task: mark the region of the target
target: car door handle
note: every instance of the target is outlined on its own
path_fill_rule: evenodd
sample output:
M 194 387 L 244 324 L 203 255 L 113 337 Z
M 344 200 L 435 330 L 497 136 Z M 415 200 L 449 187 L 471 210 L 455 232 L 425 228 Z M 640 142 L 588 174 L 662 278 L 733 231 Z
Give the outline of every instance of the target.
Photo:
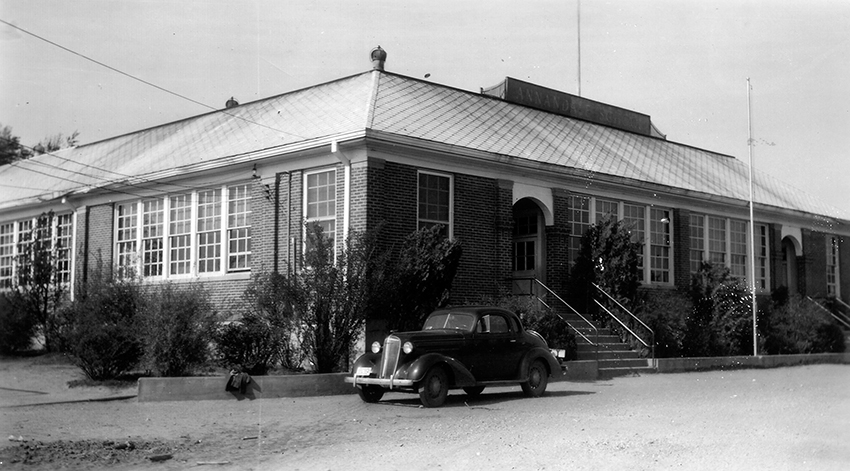
M 510 343 L 516 343 L 517 340 L 516 339 L 512 339 L 511 338 Z

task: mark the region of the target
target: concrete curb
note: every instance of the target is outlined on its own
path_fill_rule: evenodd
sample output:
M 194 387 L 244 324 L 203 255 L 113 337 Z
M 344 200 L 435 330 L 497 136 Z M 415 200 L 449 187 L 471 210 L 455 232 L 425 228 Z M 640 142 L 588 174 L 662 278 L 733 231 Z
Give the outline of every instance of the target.
M 719 369 L 769 368 L 815 364 L 850 364 L 850 353 L 833 353 L 789 355 L 751 356 L 719 357 L 656 359 L 657 373 L 672 373 L 701 371 Z
M 344 378 L 350 373 L 332 373 L 253 377 L 244 393 L 224 391 L 228 377 L 139 378 L 137 401 L 144 402 L 202 400 L 250 400 L 268 398 L 319 396 L 353 394 L 357 391 L 352 385 L 345 383 Z M 656 359 L 657 373 L 676 373 L 720 369 L 771 368 L 812 364 L 850 364 L 850 353 L 834 354 L 786 355 L 747 357 L 724 357 Z M 552 381 L 595 381 L 599 379 L 598 364 L 594 361 L 573 361 L 567 363 L 568 369 L 565 374 L 553 376 Z

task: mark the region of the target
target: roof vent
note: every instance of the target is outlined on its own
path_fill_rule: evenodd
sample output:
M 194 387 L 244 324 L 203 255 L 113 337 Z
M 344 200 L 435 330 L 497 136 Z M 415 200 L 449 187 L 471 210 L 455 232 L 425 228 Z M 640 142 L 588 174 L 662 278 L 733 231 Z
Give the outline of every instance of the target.
M 371 51 L 370 56 L 372 63 L 373 69 L 383 71 L 385 62 L 387 57 L 387 53 L 379 45 Z
M 234 97 L 231 97 L 230 99 L 226 101 L 225 107 L 227 108 L 231 108 L 235 107 L 239 105 L 238 101 L 235 100 Z

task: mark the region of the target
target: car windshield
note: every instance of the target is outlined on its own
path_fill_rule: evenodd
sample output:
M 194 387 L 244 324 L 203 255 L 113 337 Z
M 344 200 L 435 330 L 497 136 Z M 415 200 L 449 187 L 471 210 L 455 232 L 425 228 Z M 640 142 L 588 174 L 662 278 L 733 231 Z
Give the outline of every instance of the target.
M 453 330 L 471 331 L 474 322 L 474 317 L 472 314 L 464 313 L 443 313 L 432 315 L 426 320 L 422 330 L 446 329 Z

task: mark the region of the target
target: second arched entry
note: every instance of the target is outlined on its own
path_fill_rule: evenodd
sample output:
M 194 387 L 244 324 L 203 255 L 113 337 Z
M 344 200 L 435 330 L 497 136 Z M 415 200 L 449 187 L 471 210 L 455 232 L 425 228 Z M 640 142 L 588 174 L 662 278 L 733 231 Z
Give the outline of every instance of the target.
M 513 279 L 513 293 L 526 295 L 536 293 L 537 290 L 533 278 L 545 283 L 546 259 L 545 246 L 545 221 L 543 213 L 537 202 L 530 198 L 522 198 L 513 205 L 512 273 Z
M 801 244 L 792 237 L 787 236 L 782 239 L 782 261 L 784 276 L 784 284 L 787 286 L 789 293 L 799 293 L 797 256 L 799 256 L 798 246 Z

